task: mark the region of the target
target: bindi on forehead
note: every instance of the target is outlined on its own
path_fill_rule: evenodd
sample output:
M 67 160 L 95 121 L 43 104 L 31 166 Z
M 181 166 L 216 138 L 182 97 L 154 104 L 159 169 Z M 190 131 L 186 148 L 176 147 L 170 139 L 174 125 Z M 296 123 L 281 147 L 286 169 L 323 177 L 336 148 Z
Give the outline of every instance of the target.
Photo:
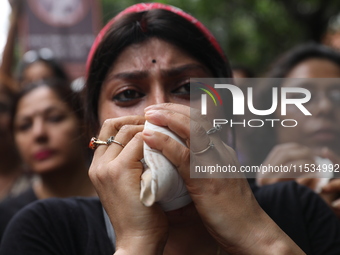
M 156 63 L 156 60 L 154 59 L 153 58 L 152 63 Z

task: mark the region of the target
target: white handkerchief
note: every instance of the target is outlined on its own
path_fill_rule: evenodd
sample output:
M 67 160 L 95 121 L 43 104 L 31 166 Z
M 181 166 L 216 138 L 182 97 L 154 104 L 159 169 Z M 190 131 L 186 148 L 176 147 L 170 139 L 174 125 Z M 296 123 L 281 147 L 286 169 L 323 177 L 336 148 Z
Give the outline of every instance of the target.
M 174 166 L 165 156 L 158 151 L 152 149 L 144 142 L 144 171 L 141 177 L 141 188 L 140 199 L 145 206 L 150 206 L 157 202 L 158 202 L 164 211 L 171 211 L 183 207 L 192 201 L 188 193 L 183 180 Z M 144 129 L 147 129 L 163 133 L 169 136 L 180 143 L 186 146 L 177 135 L 176 135 L 167 128 L 154 125 L 146 121 Z

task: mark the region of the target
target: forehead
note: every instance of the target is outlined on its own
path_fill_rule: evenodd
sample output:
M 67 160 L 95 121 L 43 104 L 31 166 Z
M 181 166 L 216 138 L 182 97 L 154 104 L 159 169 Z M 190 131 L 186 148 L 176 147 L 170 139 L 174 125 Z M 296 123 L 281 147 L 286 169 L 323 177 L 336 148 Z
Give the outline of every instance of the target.
M 311 58 L 303 61 L 294 66 L 287 76 L 289 78 L 335 78 L 340 77 L 340 66 L 339 66 L 335 63 L 334 62 L 327 59 L 319 58 Z
M 52 67 L 49 66 L 46 62 L 42 61 L 38 60 L 40 61 L 38 61 L 28 64 L 26 68 L 25 67 L 25 72 L 37 71 L 52 72 L 53 72 Z
M 38 61 L 31 64 L 30 64 L 24 69 L 23 74 L 23 78 L 29 81 L 39 80 L 43 78 L 52 77 L 54 76 L 54 71 L 51 66 L 50 66 L 46 63 L 42 61 Z
M 31 91 L 26 94 L 19 100 L 17 108 L 17 114 L 31 114 L 37 111 L 42 111 L 47 108 L 53 106 L 58 107 L 56 106 L 66 107 L 66 105 L 51 88 L 44 86 L 42 87 L 38 87 Z
M 118 57 L 113 65 L 110 73 L 116 73 L 123 72 L 127 70 L 134 70 L 138 71 L 145 70 L 151 71 L 163 68 L 166 68 L 178 65 L 192 63 L 203 65 L 198 61 L 192 57 L 186 52 L 175 45 L 160 39 L 152 38 L 148 40 L 141 43 L 131 45 L 125 49 L 123 51 Z

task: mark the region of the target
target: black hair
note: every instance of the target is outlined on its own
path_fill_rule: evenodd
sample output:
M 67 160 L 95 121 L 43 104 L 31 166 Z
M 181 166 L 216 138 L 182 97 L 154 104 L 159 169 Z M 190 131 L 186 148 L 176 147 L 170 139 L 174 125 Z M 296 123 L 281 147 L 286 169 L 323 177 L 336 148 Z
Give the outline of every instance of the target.
M 128 14 L 124 16 L 112 25 L 102 40 L 97 49 L 90 64 L 85 90 L 85 106 L 87 122 L 91 125 L 89 131 L 95 134 L 99 128 L 98 113 L 98 104 L 99 96 L 102 84 L 114 62 L 123 49 L 133 44 L 140 43 L 150 38 L 158 38 L 173 44 L 177 46 L 202 63 L 207 66 L 215 77 L 232 77 L 232 73 L 229 64 L 214 47 L 200 30 L 193 24 L 184 18 L 172 12 L 161 9 L 154 9 L 148 11 Z
M 12 123 L 11 125 L 13 129 L 14 118 L 17 112 L 17 107 L 21 99 L 26 95 L 32 91 L 38 88 L 43 87 L 47 87 L 51 89 L 58 97 L 62 101 L 66 103 L 70 110 L 74 112 L 77 117 L 80 121 L 81 125 L 83 122 L 84 116 L 81 98 L 79 93 L 73 91 L 68 83 L 63 80 L 57 79 L 47 79 L 45 80 L 41 80 L 26 84 L 15 97 L 14 106 L 12 112 Z
M 60 79 L 59 80 L 69 81 L 69 79 L 68 75 L 61 64 L 53 57 L 53 53 L 49 49 L 45 48 L 43 48 L 39 50 L 31 50 L 25 53 L 23 57 L 19 63 L 17 73 L 17 78 L 20 84 L 25 81 L 24 73 L 27 68 L 33 64 L 40 62 L 44 64 L 49 67 L 52 71 L 54 75 L 54 76 L 50 78 Z
M 303 61 L 313 58 L 324 59 L 334 63 L 340 67 L 340 53 L 339 53 L 332 49 L 327 46 L 314 43 L 310 43 L 301 45 L 295 47 L 280 57 L 271 67 L 266 77 L 273 78 L 285 78 L 293 68 Z

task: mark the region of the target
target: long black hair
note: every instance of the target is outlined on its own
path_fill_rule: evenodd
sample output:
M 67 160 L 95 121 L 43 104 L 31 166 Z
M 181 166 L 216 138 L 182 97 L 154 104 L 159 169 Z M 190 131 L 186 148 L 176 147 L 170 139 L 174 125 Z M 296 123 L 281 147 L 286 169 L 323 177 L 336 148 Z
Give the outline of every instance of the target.
M 50 68 L 53 73 L 53 78 L 66 81 L 67 82 L 69 82 L 69 78 L 67 73 L 66 71 L 61 64 L 53 55 L 53 53 L 50 49 L 46 48 L 43 48 L 35 50 L 31 50 L 25 53 L 23 57 L 19 63 L 17 73 L 17 78 L 20 84 L 24 82 L 25 80 L 24 74 L 26 69 L 33 64 L 40 62 L 47 66 L 49 68 Z

